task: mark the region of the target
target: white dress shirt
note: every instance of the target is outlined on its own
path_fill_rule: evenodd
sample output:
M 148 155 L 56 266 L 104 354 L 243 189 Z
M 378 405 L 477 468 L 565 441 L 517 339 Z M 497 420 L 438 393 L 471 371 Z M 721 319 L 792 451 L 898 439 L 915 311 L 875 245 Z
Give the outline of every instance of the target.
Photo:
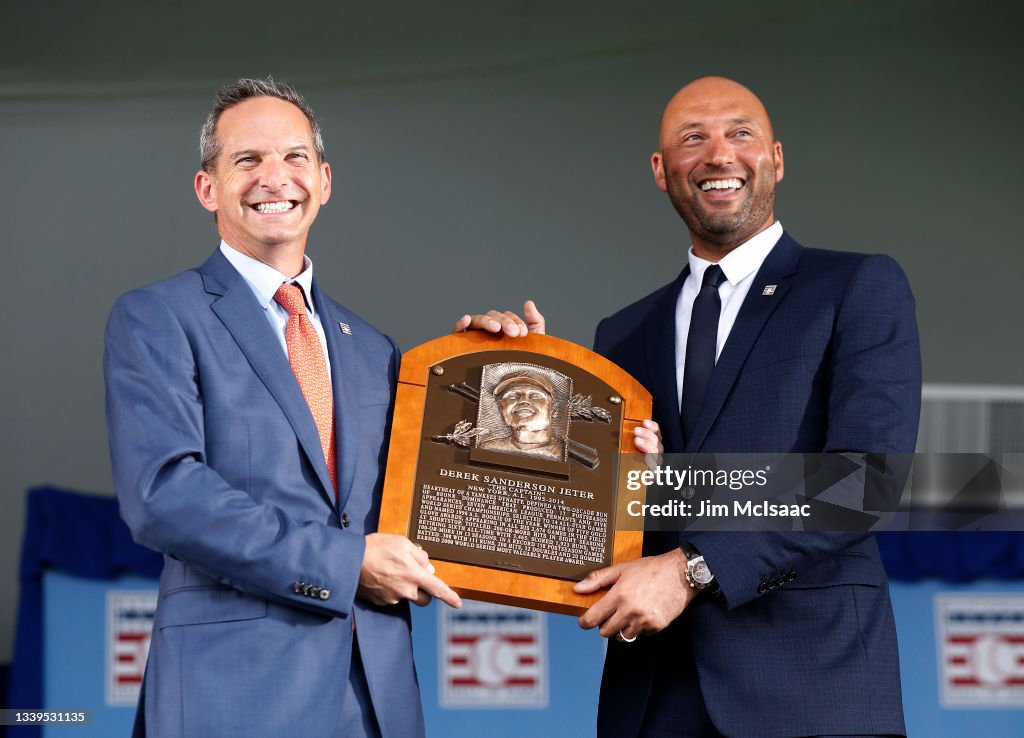
M 777 220 L 773 225 L 731 251 L 718 262 L 726 278 L 718 288 L 721 304 L 716 351 L 717 361 L 755 276 L 763 262 L 781 237 L 783 230 L 781 223 Z M 691 245 L 688 253 L 689 271 L 677 300 L 675 316 L 675 346 L 677 393 L 677 406 L 681 405 L 686 347 L 693 303 L 701 287 L 705 270 L 713 263 L 695 256 Z
M 318 334 L 327 366 L 329 377 L 331 368 L 324 329 L 314 304 L 311 289 L 313 274 L 313 266 L 311 260 L 304 255 L 303 271 L 293 279 L 270 266 L 238 251 L 222 240 L 220 246 L 221 253 L 241 275 L 252 290 L 264 311 L 287 357 L 287 348 L 285 330 L 289 315 L 287 311 L 272 298 L 283 283 L 292 283 L 300 288 L 304 296 L 309 316 Z

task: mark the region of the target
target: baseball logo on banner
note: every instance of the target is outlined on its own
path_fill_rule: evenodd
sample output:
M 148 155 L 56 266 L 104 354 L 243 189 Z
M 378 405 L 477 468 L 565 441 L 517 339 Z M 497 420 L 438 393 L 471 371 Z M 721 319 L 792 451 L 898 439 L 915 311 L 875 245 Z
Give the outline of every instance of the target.
M 443 707 L 464 708 L 510 707 L 531 708 L 546 708 L 548 704 L 548 664 L 545 613 L 473 601 L 466 601 L 460 610 L 441 609 L 439 621 L 440 639 L 440 702 Z
M 949 594 L 936 596 L 935 605 L 939 660 L 940 691 L 943 707 L 1024 707 L 1024 595 L 1003 595 Z
M 106 685 L 106 699 L 108 706 L 135 705 L 138 699 L 146 664 L 157 602 L 157 591 L 124 590 L 107 592 Z

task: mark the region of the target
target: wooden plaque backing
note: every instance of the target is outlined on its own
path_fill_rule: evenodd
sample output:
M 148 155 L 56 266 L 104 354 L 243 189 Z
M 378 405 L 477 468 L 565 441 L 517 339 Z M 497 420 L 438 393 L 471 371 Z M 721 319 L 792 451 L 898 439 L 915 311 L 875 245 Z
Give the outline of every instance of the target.
M 379 526 L 378 531 L 413 537 L 413 507 L 416 496 L 416 474 L 424 428 L 424 411 L 427 400 L 427 387 L 432 367 L 454 357 L 483 352 L 514 351 L 539 354 L 566 362 L 604 382 L 614 389 L 621 401 L 621 425 L 618 429 L 619 443 L 618 472 L 613 484 L 611 564 L 638 558 L 641 554 L 643 530 L 625 530 L 614 522 L 626 520 L 626 505 L 631 500 L 645 501 L 643 490 L 626 493 L 625 486 L 628 470 L 644 468 L 633 444 L 633 428 L 651 416 L 651 396 L 639 383 L 618 366 L 586 348 L 555 337 L 533 334 L 518 338 L 509 338 L 480 331 L 445 336 L 418 346 L 403 355 L 393 421 Z M 465 598 L 575 615 L 581 614 L 600 597 L 600 593 L 584 596 L 572 592 L 573 581 L 569 579 L 448 561 L 432 557 L 437 575 Z

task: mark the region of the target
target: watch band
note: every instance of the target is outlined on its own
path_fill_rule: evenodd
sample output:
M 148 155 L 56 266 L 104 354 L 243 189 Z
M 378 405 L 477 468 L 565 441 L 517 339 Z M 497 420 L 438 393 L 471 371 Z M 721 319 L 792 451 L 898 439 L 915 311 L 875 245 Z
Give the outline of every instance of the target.
M 701 555 L 698 549 L 686 540 L 680 542 L 679 547 L 681 549 L 688 560 Z

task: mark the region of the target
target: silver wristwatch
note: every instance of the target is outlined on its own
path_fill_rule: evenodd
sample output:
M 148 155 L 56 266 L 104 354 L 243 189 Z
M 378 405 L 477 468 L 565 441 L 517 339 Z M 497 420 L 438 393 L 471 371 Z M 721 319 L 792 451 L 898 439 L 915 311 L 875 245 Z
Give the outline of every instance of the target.
M 695 591 L 702 591 L 712 586 L 714 582 L 714 575 L 706 563 L 703 556 L 697 556 L 688 560 L 685 572 L 685 576 L 688 583 Z
M 696 593 L 712 588 L 717 588 L 714 575 L 703 558 L 692 546 L 684 545 L 682 548 L 684 555 L 688 558 L 684 574 L 687 582 Z

